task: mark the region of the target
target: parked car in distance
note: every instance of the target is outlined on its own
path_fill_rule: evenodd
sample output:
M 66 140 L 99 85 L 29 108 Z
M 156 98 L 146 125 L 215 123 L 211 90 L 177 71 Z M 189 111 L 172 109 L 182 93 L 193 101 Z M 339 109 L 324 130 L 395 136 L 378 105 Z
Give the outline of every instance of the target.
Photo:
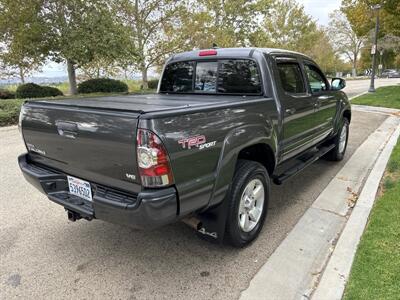
M 28 152 L 19 157 L 19 164 L 25 178 L 52 201 L 65 207 L 70 221 L 98 219 L 144 229 L 151 229 L 181 220 L 193 227 L 199 236 L 211 241 L 226 242 L 238 247 L 248 245 L 259 235 L 267 214 L 271 184 L 280 184 L 322 157 L 334 161 L 342 160 L 346 150 L 351 119 L 350 103 L 342 90 L 346 84 L 343 79 L 334 78 L 329 82 L 319 67 L 311 58 L 299 53 L 276 49 L 246 48 L 229 48 L 191 51 L 174 55 L 165 63 L 157 94 L 71 99 L 52 101 L 28 101 L 22 106 L 19 126 Z
M 386 78 L 400 78 L 400 71 L 395 69 L 387 69 L 382 72 L 381 77 Z

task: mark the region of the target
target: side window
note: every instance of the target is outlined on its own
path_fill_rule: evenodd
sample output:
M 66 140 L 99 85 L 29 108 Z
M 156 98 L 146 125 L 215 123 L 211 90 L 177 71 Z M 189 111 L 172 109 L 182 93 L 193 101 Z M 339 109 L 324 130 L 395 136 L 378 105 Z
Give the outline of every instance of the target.
M 261 81 L 257 66 L 255 62 L 251 60 L 221 60 L 220 64 L 218 82 L 218 92 L 225 93 L 232 93 L 255 94 L 260 94 L 262 90 L 261 87 Z
M 295 62 L 278 62 L 277 64 L 280 78 L 282 85 L 283 89 L 287 92 L 296 94 L 301 93 L 305 93 L 306 91 L 304 82 L 301 70 L 299 64 Z
M 316 67 L 312 65 L 306 64 L 305 65 L 305 69 L 308 80 L 308 83 L 312 93 L 317 93 L 322 91 L 326 91 L 328 88 L 328 84 L 322 72 Z

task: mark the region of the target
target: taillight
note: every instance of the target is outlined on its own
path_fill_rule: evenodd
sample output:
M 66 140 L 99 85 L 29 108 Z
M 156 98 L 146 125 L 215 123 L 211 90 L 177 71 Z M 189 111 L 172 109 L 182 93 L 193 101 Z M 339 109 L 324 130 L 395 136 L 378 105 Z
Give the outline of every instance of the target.
M 143 129 L 138 129 L 137 136 L 137 153 L 139 172 L 143 186 L 148 187 L 159 187 L 171 185 L 173 182 L 172 170 L 170 164 L 168 154 L 160 139 L 151 131 Z
M 210 56 L 217 55 L 217 51 L 215 50 L 203 50 L 199 52 L 199 56 Z

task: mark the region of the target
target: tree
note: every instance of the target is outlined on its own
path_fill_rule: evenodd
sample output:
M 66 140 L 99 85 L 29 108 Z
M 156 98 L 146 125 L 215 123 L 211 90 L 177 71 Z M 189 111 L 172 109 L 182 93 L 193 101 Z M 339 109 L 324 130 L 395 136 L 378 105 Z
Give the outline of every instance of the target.
M 341 11 L 345 14 L 353 29 L 359 36 L 367 35 L 370 30 L 374 28 L 375 22 L 372 6 L 379 4 L 381 5 L 380 14 L 380 29 L 381 35 L 390 34 L 400 36 L 400 6 L 398 0 L 384 0 L 386 1 L 378 0 L 342 0 Z
M 162 64 L 167 56 L 181 49 L 181 45 L 171 36 L 178 34 L 180 29 L 179 22 L 180 11 L 184 8 L 183 2 L 170 0 L 119 0 L 115 3 L 118 5 L 117 16 L 123 23 L 126 27 L 129 34 L 129 42 L 124 46 L 130 49 L 130 53 L 134 53 L 134 55 L 127 56 L 119 62 L 124 68 L 131 66 L 142 73 L 142 87 L 148 89 L 148 70 L 152 67 Z
M 80 78 L 89 79 L 99 78 L 106 77 L 116 77 L 120 75 L 123 71 L 119 65 L 118 67 L 118 62 L 119 61 L 105 58 L 95 58 L 90 62 L 85 64 L 80 67 Z M 117 58 L 120 59 L 122 58 Z
M 114 61 L 125 54 L 125 49 L 122 45 L 126 43 L 125 29 L 112 12 L 111 5 L 105 0 L 94 0 L 90 1 L 78 0 L 44 0 L 44 4 L 42 8 L 42 15 L 49 27 L 50 42 L 50 54 L 52 59 L 57 62 L 66 62 L 67 66 L 71 94 L 77 94 L 76 69 L 91 62 L 95 59 L 106 59 Z
M 252 45 L 252 36 L 257 33 L 260 21 L 267 13 L 271 5 L 272 0 L 201 0 L 193 3 L 188 7 L 188 13 L 182 16 L 183 24 L 181 33 L 184 37 L 182 39 L 184 44 L 191 48 L 211 48 L 214 43 L 219 47 L 244 47 Z
M 351 25 L 344 14 L 340 10 L 336 10 L 330 14 L 329 31 L 329 35 L 331 38 L 333 47 L 337 53 L 341 54 L 346 56 L 348 60 L 352 63 L 353 67 L 352 72 L 353 77 L 357 76 L 357 64 L 360 53 L 366 39 L 365 36 L 359 36 L 353 29 Z
M 263 47 L 267 47 L 282 48 L 302 52 L 306 52 L 312 48 L 313 44 L 320 34 L 315 21 L 308 15 L 304 12 L 304 7 L 293 0 L 277 0 L 272 5 L 270 9 L 263 19 L 262 25 L 252 37 L 252 45 Z
M 335 51 L 332 45 L 331 46 L 329 34 L 324 28 L 318 29 L 319 33 L 311 48 L 312 49 L 307 49 L 304 53 L 308 55 L 314 59 L 325 73 L 335 75 L 339 71 L 343 72 L 347 67 L 345 63 L 341 60 L 339 56 Z
M 45 22 L 40 16 L 41 2 L 37 0 L 0 0 L 0 9 L 2 12 L 0 20 L 0 40 L 1 48 L 0 59 L 2 63 L 3 74 L 13 77 L 18 76 L 23 84 L 27 76 L 34 71 L 38 70 L 45 62 L 48 51 L 45 41 L 46 40 L 47 26 Z
M 370 4 L 364 1 L 356 0 L 342 0 L 342 4 L 340 10 L 344 14 L 350 25 L 353 31 L 359 36 L 366 36 L 369 34 L 370 30 L 374 28 L 374 20 L 372 10 L 370 7 Z
M 387 34 L 395 35 L 396 36 L 400 36 L 400 5 L 398 0 L 386 0 L 383 5 L 384 15 L 384 29 Z

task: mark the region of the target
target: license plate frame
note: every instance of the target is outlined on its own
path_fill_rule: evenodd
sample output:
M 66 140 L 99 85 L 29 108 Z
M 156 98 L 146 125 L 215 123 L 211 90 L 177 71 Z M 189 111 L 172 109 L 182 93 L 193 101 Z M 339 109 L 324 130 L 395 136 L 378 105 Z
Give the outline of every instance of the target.
M 91 185 L 90 183 L 84 180 L 71 176 L 67 176 L 68 183 L 69 193 L 80 198 L 88 201 L 93 202 L 92 194 Z

